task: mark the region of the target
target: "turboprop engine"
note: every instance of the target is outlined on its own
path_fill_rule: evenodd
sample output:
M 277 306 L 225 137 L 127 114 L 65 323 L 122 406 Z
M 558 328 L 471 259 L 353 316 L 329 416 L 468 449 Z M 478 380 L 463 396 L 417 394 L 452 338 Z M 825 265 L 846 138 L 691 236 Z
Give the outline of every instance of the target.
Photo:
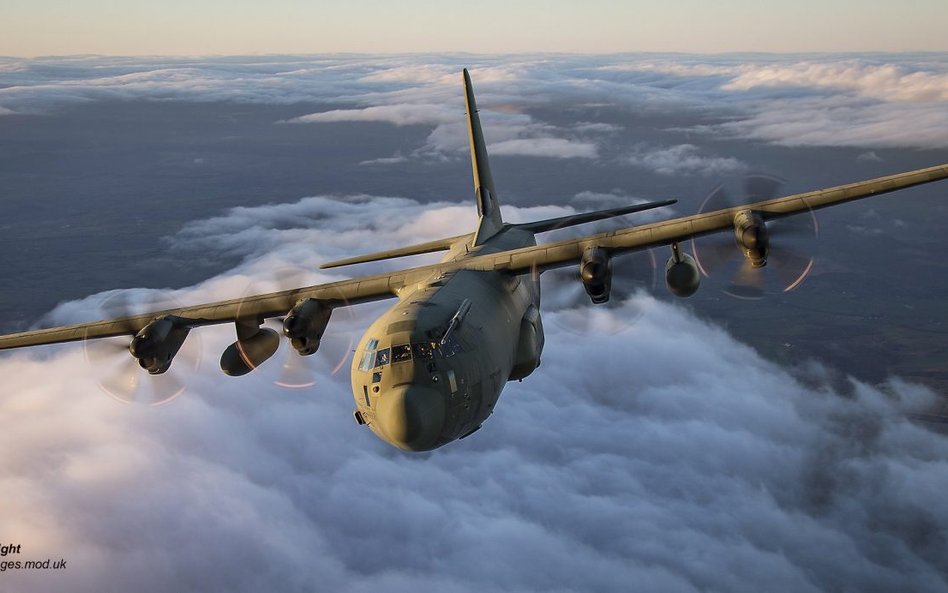
M 585 290 L 594 304 L 606 303 L 610 297 L 612 274 L 611 257 L 604 249 L 597 247 L 588 247 L 584 252 L 580 264 L 580 274 Z
M 742 210 L 735 215 L 734 222 L 734 228 L 735 238 L 744 255 L 755 269 L 766 265 L 769 245 L 769 238 L 766 225 L 759 215 L 749 210 Z
M 261 327 L 258 320 L 246 320 L 238 319 L 236 326 L 238 339 L 227 348 L 220 359 L 221 368 L 226 375 L 239 376 L 249 373 L 272 356 L 279 347 L 279 334 L 272 329 Z M 311 355 L 318 350 L 332 312 L 332 307 L 316 299 L 304 299 L 299 302 L 288 312 L 283 324 L 283 332 L 290 340 L 293 347 L 301 355 Z
M 307 356 L 315 353 L 319 347 L 332 313 L 332 308 L 315 299 L 304 299 L 291 309 L 284 321 L 283 332 L 291 341 L 292 345 L 300 355 Z
M 700 275 L 697 264 L 692 256 L 681 251 L 677 243 L 673 243 L 672 248 L 673 254 L 668 260 L 665 267 L 666 273 L 666 284 L 670 292 L 679 297 L 690 297 L 698 290 L 700 283 Z
M 140 366 L 151 374 L 161 374 L 168 370 L 174 357 L 178 353 L 191 329 L 181 319 L 173 316 L 167 316 L 151 322 L 137 333 L 129 345 L 129 352 L 137 359 Z

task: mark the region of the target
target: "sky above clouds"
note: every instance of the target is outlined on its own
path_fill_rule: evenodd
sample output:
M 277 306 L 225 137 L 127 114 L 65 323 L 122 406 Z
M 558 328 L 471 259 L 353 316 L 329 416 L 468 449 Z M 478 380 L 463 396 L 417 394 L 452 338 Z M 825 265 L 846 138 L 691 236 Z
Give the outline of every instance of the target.
M 303 2 L 296 0 L 215 2 L 204 0 L 159 2 L 102 0 L 67 2 L 62 0 L 6 1 L 0 29 L 0 55 L 30 56 L 76 54 L 135 55 L 202 55 L 284 53 L 469 51 L 473 52 L 687 52 L 948 51 L 941 24 L 948 21 L 948 7 L 940 0 L 918 0 L 910 3 L 805 0 L 794 2 L 727 0 L 712 3 L 693 0 L 677 2 L 592 0 L 580 3 L 567 0 L 514 2 L 486 1 L 475 3 L 410 0 L 394 3 L 371 0 L 348 2 Z
M 25 559 L 57 556 L 70 561 L 66 573 L 0 572 L 0 586 L 19 591 L 417 591 L 948 591 L 948 437 L 907 419 L 907 414 L 932 408 L 943 394 L 895 375 L 875 382 L 858 373 L 841 378 L 833 357 L 786 366 L 754 350 L 721 323 L 661 294 L 637 293 L 602 314 L 625 331 L 602 334 L 568 323 L 552 291 L 544 294 L 547 343 L 541 368 L 524 382 L 507 385 L 495 414 L 476 435 L 429 454 L 409 455 L 392 449 L 355 424 L 347 373 L 319 354 L 308 360 L 318 384 L 302 392 L 276 387 L 278 364 L 233 381 L 217 369 L 220 353 L 233 339 L 231 327 L 201 328 L 198 370 L 186 374 L 187 392 L 160 409 L 118 404 L 98 389 L 101 373 L 75 345 L 0 355 L 0 493 L 0 537 L 23 546 Z M 0 59 L 0 139 L 2 180 L 39 186 L 46 177 L 31 167 L 49 143 L 53 176 L 65 177 L 65 200 L 52 190 L 9 195 L 3 238 L 6 273 L 60 295 L 82 279 L 57 275 L 43 257 L 92 216 L 105 240 L 131 227 L 135 241 L 113 240 L 88 251 L 121 255 L 88 268 L 114 275 L 150 259 L 137 250 L 153 243 L 166 259 L 146 272 L 171 285 L 180 265 L 209 260 L 215 271 L 173 291 L 180 303 L 202 302 L 245 294 L 290 267 L 310 284 L 356 271 L 315 272 L 324 260 L 467 232 L 474 222 L 459 69 L 470 66 L 507 221 L 537 220 L 584 209 L 614 207 L 674 188 L 677 195 L 749 171 L 795 166 L 807 185 L 851 181 L 864 171 L 896 172 L 905 159 L 948 161 L 948 61 L 944 55 L 612 56 L 451 56 L 270 56 L 258 58 L 134 58 Z M 920 292 L 940 290 L 943 264 L 924 257 L 943 242 L 943 187 L 903 196 L 926 206 L 893 210 L 896 196 L 881 198 L 852 219 L 826 217 L 826 243 L 870 235 L 873 243 L 843 242 L 845 253 L 819 260 L 826 275 L 893 274 L 922 265 Z M 328 153 L 305 156 L 323 192 L 281 185 L 284 142 L 298 135 L 350 158 L 319 168 Z M 943 309 L 925 318 L 913 294 L 892 280 L 881 324 L 895 324 L 903 314 L 932 335 L 944 328 Z M 64 323 L 101 317 L 111 292 L 88 291 L 58 306 L 46 320 Z M 224 199 L 200 185 L 224 159 L 244 154 L 218 178 L 278 170 L 274 177 L 227 184 Z M 155 225 L 141 224 L 140 191 L 155 183 L 158 177 L 185 176 L 185 189 L 159 185 L 166 209 L 146 208 Z M 333 316 L 333 333 L 357 338 L 384 303 Z M 179 145 L 218 112 L 234 121 L 217 133 L 236 139 L 217 152 L 210 136 Z M 103 175 L 86 153 L 111 163 L 114 137 L 129 157 Z M 150 290 L 111 282 L 132 300 L 148 301 Z M 826 278 L 836 300 L 859 287 Z M 93 117 L 75 149 L 61 140 Z M 255 138 L 239 122 L 263 112 Z M 913 362 L 944 368 L 939 351 Z M 780 333 L 807 319 L 793 309 Z M 122 201 L 95 202 L 116 185 Z M 446 174 L 457 178 L 458 191 L 441 190 Z M 12 135 L 17 125 L 54 132 Z M 727 301 L 728 310 L 750 312 L 753 305 Z M 141 126 L 150 110 L 172 114 Z M 127 201 L 135 211 L 125 219 L 116 214 Z M 862 324 L 864 342 L 881 339 Z M 78 162 L 74 178 L 58 168 Z M 685 198 L 673 212 L 691 212 Z

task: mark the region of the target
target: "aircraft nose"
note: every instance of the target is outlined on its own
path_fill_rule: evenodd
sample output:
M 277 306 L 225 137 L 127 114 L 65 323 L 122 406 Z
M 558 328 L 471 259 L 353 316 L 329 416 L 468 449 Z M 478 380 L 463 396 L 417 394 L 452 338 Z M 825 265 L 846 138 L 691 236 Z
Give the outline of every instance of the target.
M 383 394 L 376 409 L 376 418 L 382 433 L 391 444 L 402 449 L 414 451 L 426 451 L 434 448 L 442 430 L 445 418 L 445 403 L 441 394 L 437 391 L 425 386 L 412 385 L 391 390 Z

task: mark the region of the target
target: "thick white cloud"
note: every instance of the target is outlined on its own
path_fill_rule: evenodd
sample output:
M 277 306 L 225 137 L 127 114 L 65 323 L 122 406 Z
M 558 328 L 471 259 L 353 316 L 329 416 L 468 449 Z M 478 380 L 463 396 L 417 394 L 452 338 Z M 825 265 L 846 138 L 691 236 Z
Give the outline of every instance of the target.
M 376 106 L 358 109 L 334 110 L 306 115 L 291 119 L 286 123 L 354 122 L 362 121 L 385 122 L 399 126 L 425 124 L 435 125 L 454 122 L 458 119 L 457 109 L 452 110 L 440 105 L 422 104 L 403 104 L 399 105 Z
M 432 64 L 411 64 L 389 68 L 368 74 L 362 77 L 362 81 L 377 83 L 398 83 L 414 85 L 447 84 L 456 82 L 457 72 L 446 64 Z
M 774 55 L 766 57 L 759 56 L 720 58 L 704 58 L 686 56 L 660 61 L 637 61 L 614 64 L 603 67 L 606 71 L 650 72 L 687 77 L 721 77 L 728 81 L 720 87 L 726 91 L 744 92 L 754 89 L 788 87 L 852 90 L 863 96 L 889 101 L 927 102 L 948 100 L 948 71 L 944 62 L 936 54 L 933 60 L 905 58 L 898 56 L 881 57 L 882 64 L 872 59 L 856 59 L 830 56 L 817 60 L 796 60 L 791 56 Z
M 948 72 L 937 73 L 911 70 L 893 64 L 875 65 L 852 60 L 832 63 L 803 62 L 789 65 L 759 66 L 753 65 L 740 68 L 731 81 L 721 88 L 728 91 L 744 91 L 761 87 L 775 87 L 788 86 L 851 89 L 860 95 L 890 102 L 948 102 Z
M 740 137 L 760 139 L 789 146 L 917 147 L 932 148 L 948 148 L 948 111 L 944 102 L 924 103 L 874 103 L 862 99 L 842 98 L 823 99 L 800 98 L 762 102 L 757 113 L 744 119 L 721 124 L 714 129 Z
M 358 109 L 334 110 L 306 115 L 291 119 L 285 123 L 358 122 L 363 121 L 386 122 L 397 126 L 412 125 L 429 125 L 434 127 L 425 145 L 414 152 L 415 155 L 443 157 L 468 150 L 467 130 L 462 111 L 441 105 L 419 103 L 377 106 Z M 489 152 L 495 155 L 511 155 L 556 158 L 595 158 L 599 155 L 595 142 L 554 137 L 550 135 L 560 131 L 552 126 L 536 123 L 528 116 L 519 113 L 495 112 L 488 116 L 489 123 L 481 123 L 491 141 Z M 614 126 L 586 124 L 575 129 L 580 132 L 595 132 L 612 131 Z M 363 164 L 385 164 L 404 161 L 406 157 L 400 155 L 367 162 Z
M 859 59 L 831 56 L 800 60 L 793 56 L 728 56 L 713 58 L 686 56 L 661 60 L 648 59 L 627 61 L 605 66 L 603 71 L 627 73 L 636 84 L 671 86 L 678 93 L 708 105 L 736 110 L 737 115 L 729 114 L 730 122 L 708 129 L 714 132 L 796 146 L 843 146 L 945 148 L 948 144 L 948 65 L 942 55 L 870 56 Z
M 628 162 L 633 165 L 647 168 L 664 175 L 687 174 L 716 175 L 728 174 L 746 169 L 746 165 L 736 158 L 730 157 L 706 156 L 700 154 L 700 149 L 696 146 L 688 143 L 665 148 L 656 148 L 640 146 L 635 154 L 628 157 Z
M 364 166 L 383 165 L 389 165 L 403 163 L 409 160 L 407 157 L 398 152 L 391 157 L 384 157 L 360 161 L 360 165 Z
M 592 159 L 598 157 L 598 149 L 594 143 L 572 141 L 561 138 L 541 138 L 521 138 L 492 143 L 489 153 L 497 155 L 514 155 L 557 158 L 587 158 Z
M 270 363 L 242 380 L 221 376 L 215 360 L 233 336 L 229 327 L 201 328 L 203 364 L 189 379 L 187 393 L 161 409 L 121 405 L 101 394 L 79 346 L 20 351 L 0 357 L 5 396 L 0 399 L 0 489 L 4 494 L 0 534 L 23 547 L 22 559 L 67 558 L 65 572 L 0 572 L 4 588 L 19 591 L 369 591 L 629 591 L 705 591 L 947 591 L 948 438 L 906 421 L 904 413 L 926 408 L 934 394 L 896 380 L 877 388 L 852 379 L 851 392 L 841 395 L 823 383 L 820 366 L 798 379 L 680 307 L 640 294 L 627 304 L 643 314 L 629 332 L 584 337 L 564 332 L 547 311 L 548 340 L 541 368 L 524 382 L 508 385 L 495 414 L 476 435 L 429 454 L 411 455 L 392 450 L 355 424 L 346 373 L 332 375 L 319 355 L 306 361 L 317 371 L 317 387 L 289 392 L 271 384 L 279 369 Z M 197 222 L 169 241 L 198 255 L 213 244 L 247 257 L 238 269 L 177 294 L 182 301 L 228 297 L 251 276 L 270 275 L 280 263 L 307 267 L 340 254 L 468 230 L 473 206 L 445 204 L 423 208 L 410 200 L 361 196 L 352 198 L 309 198 L 294 204 L 235 209 L 217 218 Z M 355 318 L 334 317 L 334 331 L 357 335 L 380 306 L 355 307 Z M 508 213 L 510 219 L 540 218 L 564 211 L 551 207 Z M 58 314 L 79 318 L 74 306 Z
M 644 54 L 628 56 L 503 56 L 459 55 L 375 56 L 280 56 L 253 58 L 59 58 L 7 60 L 0 71 L 0 114 L 45 112 L 63 104 L 104 99 L 148 99 L 201 101 L 238 101 L 280 104 L 314 102 L 328 105 L 328 109 L 293 121 L 388 121 L 398 125 L 423 124 L 437 126 L 429 144 L 407 156 L 417 158 L 452 158 L 454 148 L 446 150 L 441 136 L 453 137 L 453 116 L 463 123 L 463 105 L 460 93 L 460 68 L 471 68 L 480 107 L 492 113 L 521 112 L 557 103 L 622 106 L 641 112 L 699 115 L 727 123 L 692 127 L 698 130 L 789 145 L 942 148 L 948 146 L 948 66 L 943 55 L 795 56 L 791 55 L 661 56 Z M 615 123 L 581 122 L 554 125 L 525 116 L 519 126 L 505 119 L 500 127 L 511 131 L 491 141 L 554 139 L 557 149 L 544 140 L 544 155 L 606 158 L 601 137 L 574 138 L 576 133 L 619 131 Z M 513 142 L 502 150 L 528 149 L 528 142 Z M 571 144 L 570 150 L 561 150 L 564 141 Z M 591 123 L 611 129 L 587 127 Z

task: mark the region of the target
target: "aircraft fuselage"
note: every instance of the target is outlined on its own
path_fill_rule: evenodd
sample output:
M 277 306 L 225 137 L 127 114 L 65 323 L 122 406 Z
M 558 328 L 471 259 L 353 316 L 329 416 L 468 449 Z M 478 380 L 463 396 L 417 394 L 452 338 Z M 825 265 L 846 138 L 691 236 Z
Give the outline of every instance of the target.
M 543 345 L 543 333 L 539 315 L 539 285 L 536 276 L 465 270 L 433 277 L 400 291 L 398 302 L 371 324 L 359 342 L 352 362 L 351 379 L 358 420 L 365 423 L 382 440 L 401 449 L 416 451 L 431 450 L 474 432 L 492 412 L 506 381 L 528 376 L 538 364 Z M 477 249 L 459 243 L 449 252 L 444 261 L 536 244 L 532 233 L 508 227 Z

